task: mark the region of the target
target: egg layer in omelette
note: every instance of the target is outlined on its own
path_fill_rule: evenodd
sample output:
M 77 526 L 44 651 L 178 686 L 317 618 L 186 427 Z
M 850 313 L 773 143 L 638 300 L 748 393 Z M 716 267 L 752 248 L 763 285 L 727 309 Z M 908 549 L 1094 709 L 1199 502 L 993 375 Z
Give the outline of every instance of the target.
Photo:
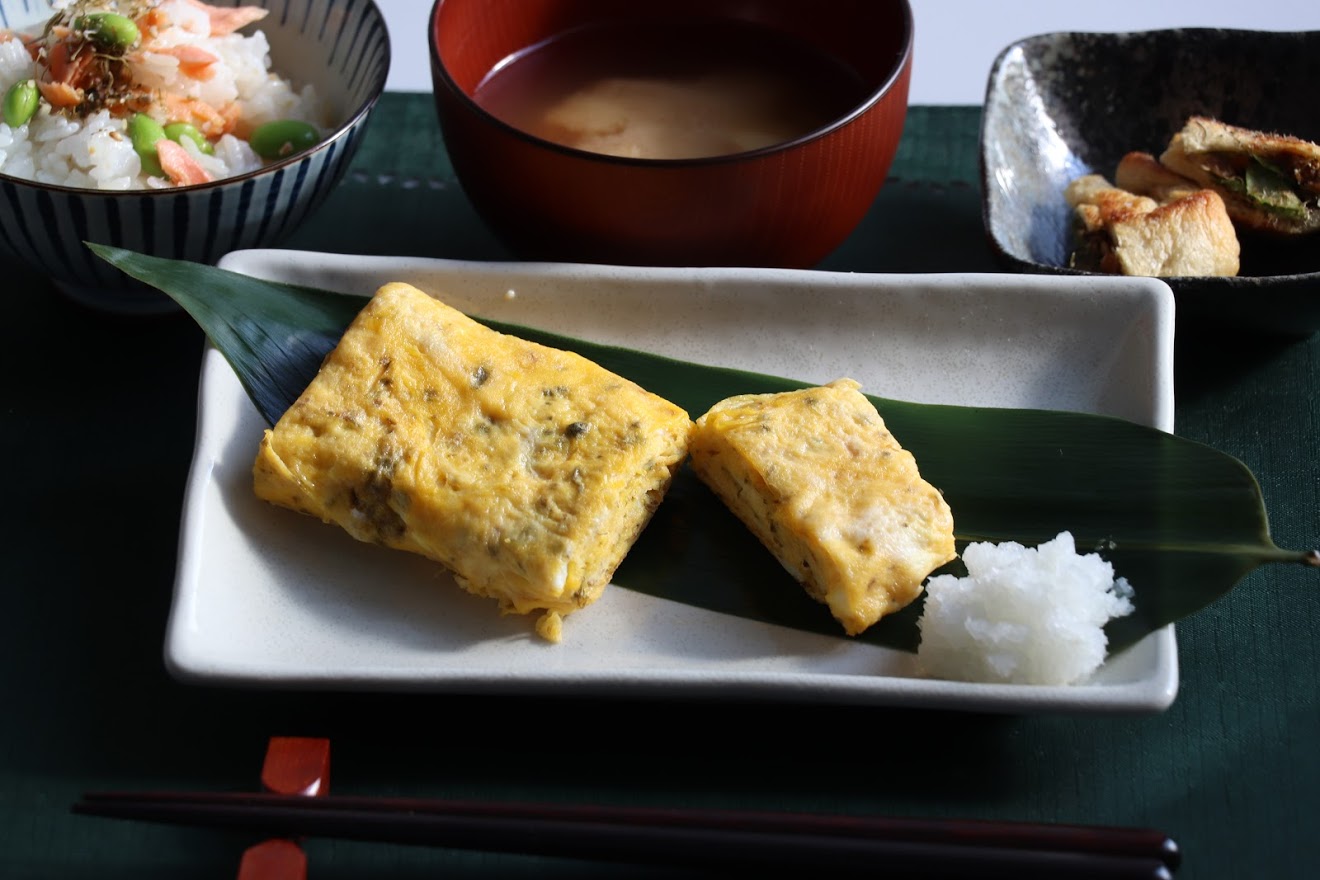
M 823 386 L 782 393 L 737 396 L 721 401 L 698 419 L 690 451 L 693 469 L 816 600 L 824 603 L 850 636 L 917 599 L 927 574 L 956 556 L 951 510 L 939 491 L 921 478 L 914 456 L 899 445 L 855 380 L 841 379 Z
M 595 602 L 662 499 L 687 450 L 693 424 L 685 410 L 580 356 L 495 332 L 408 284 L 394 283 L 382 287 L 361 311 L 299 399 L 263 437 L 254 466 L 255 494 L 268 501 L 337 524 L 357 539 L 420 554 L 448 567 L 465 590 L 496 600 L 506 613 L 543 613 L 536 629 L 552 642 L 559 639 L 562 616 Z

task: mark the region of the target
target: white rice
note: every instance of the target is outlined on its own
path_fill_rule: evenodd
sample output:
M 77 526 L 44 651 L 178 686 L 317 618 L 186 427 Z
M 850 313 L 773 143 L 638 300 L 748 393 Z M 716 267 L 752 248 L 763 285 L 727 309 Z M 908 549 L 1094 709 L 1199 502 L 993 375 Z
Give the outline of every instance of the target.
M 209 79 L 199 80 L 180 73 L 177 57 L 148 51 L 133 69 L 134 81 L 179 97 L 193 97 L 219 108 L 237 101 L 245 131 L 277 118 L 307 121 L 325 133 L 329 119 L 313 86 L 296 89 L 292 83 L 271 71 L 270 46 L 262 30 L 212 37 L 206 12 L 180 0 L 165 0 L 158 6 L 170 19 L 170 27 L 161 30 L 152 44 L 165 47 L 191 43 L 218 56 Z M 127 136 L 127 122 L 102 109 L 81 120 L 52 110 L 43 101 L 37 114 L 25 124 L 12 128 L 0 119 L 0 172 L 44 183 L 104 190 L 169 187 L 169 180 L 147 176 Z M 260 168 L 265 163 L 242 139 L 228 133 L 213 142 L 214 155 L 206 155 L 186 137 L 181 144 L 214 179 L 229 177 Z M 20 39 L 0 41 L 0 96 L 16 82 L 37 76 L 37 68 Z
M 1096 554 L 1077 555 L 1072 534 L 1063 531 L 1053 540 L 1031 549 L 1015 542 L 970 544 L 962 554 L 969 576 L 939 575 L 928 580 L 920 626 L 921 638 L 917 661 L 924 674 L 943 679 L 1066 686 L 1084 681 L 1103 663 L 1108 645 L 1103 626 L 1111 619 L 1132 613 L 1132 589 L 1124 579 L 1115 580 L 1112 566 Z

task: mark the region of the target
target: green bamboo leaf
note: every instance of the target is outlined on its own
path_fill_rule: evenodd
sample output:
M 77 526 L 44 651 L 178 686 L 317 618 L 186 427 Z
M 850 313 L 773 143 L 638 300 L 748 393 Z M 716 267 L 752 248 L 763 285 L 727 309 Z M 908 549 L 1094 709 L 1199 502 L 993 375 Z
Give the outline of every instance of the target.
M 325 355 L 332 349 L 363 303 L 362 298 L 283 283 L 261 281 L 196 263 L 152 257 L 124 249 L 88 242 L 89 249 L 127 274 L 167 294 L 190 314 L 228 361 L 261 415 L 273 424 L 314 377 Z
M 928 405 L 870 397 L 894 434 L 916 456 L 924 477 L 943 491 L 954 513 L 960 547 L 971 541 L 1041 543 L 1068 529 L 1081 551 L 1099 551 L 1136 589 L 1136 613 L 1108 625 L 1111 648 L 1117 650 L 1212 603 L 1260 563 L 1289 562 L 1320 567 L 1320 553 L 1281 550 L 1272 542 L 1259 485 L 1243 463 L 1208 446 L 1116 418 L 1063 412 Z M 260 412 L 272 425 L 297 397 L 364 302 L 361 298 L 257 279 L 203 265 L 166 260 L 92 244 L 93 250 L 126 273 L 167 293 L 194 317 L 232 366 Z M 707 609 L 842 637 L 823 605 L 811 601 L 763 547 L 686 468 L 615 576 L 618 585 Z M 684 407 L 695 417 L 728 395 L 805 387 L 793 380 L 691 363 L 496 322 L 486 322 L 497 330 L 579 353 Z M 908 651 L 917 647 L 920 602 L 879 622 L 859 638 Z M 945 570 L 961 572 L 958 561 Z

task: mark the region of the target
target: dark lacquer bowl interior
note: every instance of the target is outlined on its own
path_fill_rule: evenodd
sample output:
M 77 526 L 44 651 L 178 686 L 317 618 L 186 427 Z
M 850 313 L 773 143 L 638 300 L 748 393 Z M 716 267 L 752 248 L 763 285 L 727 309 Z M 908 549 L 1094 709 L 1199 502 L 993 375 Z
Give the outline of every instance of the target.
M 1284 33 L 1218 29 L 1175 29 L 1132 33 L 1056 33 L 1033 36 L 1006 47 L 997 58 L 990 72 L 981 135 L 984 219 L 991 245 L 1008 269 L 1035 273 L 1085 274 L 1067 267 L 1072 241 L 1072 214 L 1063 196 L 1066 185 L 1081 174 L 1102 173 L 1111 181 L 1119 159 L 1128 151 L 1141 150 L 1158 155 L 1190 115 L 1206 115 L 1239 125 L 1320 141 L 1320 103 L 1315 100 L 1315 84 L 1320 81 L 1320 32 Z M 1320 236 L 1284 242 L 1241 237 L 1241 270 L 1237 277 L 1178 277 L 1166 279 L 1174 291 L 1180 318 L 1246 330 L 1304 336 L 1320 328 Z
M 439 0 L 433 6 L 429 38 L 436 105 L 447 149 L 458 179 L 481 217 L 522 259 L 641 265 L 811 267 L 837 247 L 863 218 L 885 179 L 899 143 L 906 112 L 914 32 L 907 0 L 844 0 L 824 6 L 789 0 L 672 0 L 659 4 L 593 2 L 589 0 Z M 641 158 L 607 155 L 557 144 L 505 123 L 477 104 L 472 94 L 494 68 L 529 49 L 581 29 L 620 22 L 649 28 L 753 26 L 804 42 L 850 68 L 862 82 L 858 98 L 826 123 L 788 141 L 743 152 L 700 158 Z

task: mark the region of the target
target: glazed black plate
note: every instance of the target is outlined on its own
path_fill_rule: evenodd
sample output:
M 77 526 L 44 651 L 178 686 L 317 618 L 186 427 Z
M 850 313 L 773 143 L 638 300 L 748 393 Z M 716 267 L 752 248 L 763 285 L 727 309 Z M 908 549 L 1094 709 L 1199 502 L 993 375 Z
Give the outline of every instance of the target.
M 1141 150 L 1158 155 L 1190 115 L 1207 115 L 1234 124 L 1320 141 L 1320 31 L 1293 33 L 1193 28 L 1125 33 L 1051 33 L 1026 38 L 1003 49 L 991 68 L 981 129 L 983 216 L 990 243 L 998 258 L 1012 271 L 1053 274 L 1090 274 L 1067 267 L 1072 241 L 1071 212 L 1063 196 L 1066 185 L 1081 174 L 1100 173 L 1112 180 L 1117 162 L 1128 151 Z M 1237 277 L 1178 277 L 1165 279 L 1175 293 L 1180 321 L 1208 322 L 1243 330 L 1306 336 L 1320 328 L 1320 234 L 1282 242 L 1241 237 L 1241 271 Z

